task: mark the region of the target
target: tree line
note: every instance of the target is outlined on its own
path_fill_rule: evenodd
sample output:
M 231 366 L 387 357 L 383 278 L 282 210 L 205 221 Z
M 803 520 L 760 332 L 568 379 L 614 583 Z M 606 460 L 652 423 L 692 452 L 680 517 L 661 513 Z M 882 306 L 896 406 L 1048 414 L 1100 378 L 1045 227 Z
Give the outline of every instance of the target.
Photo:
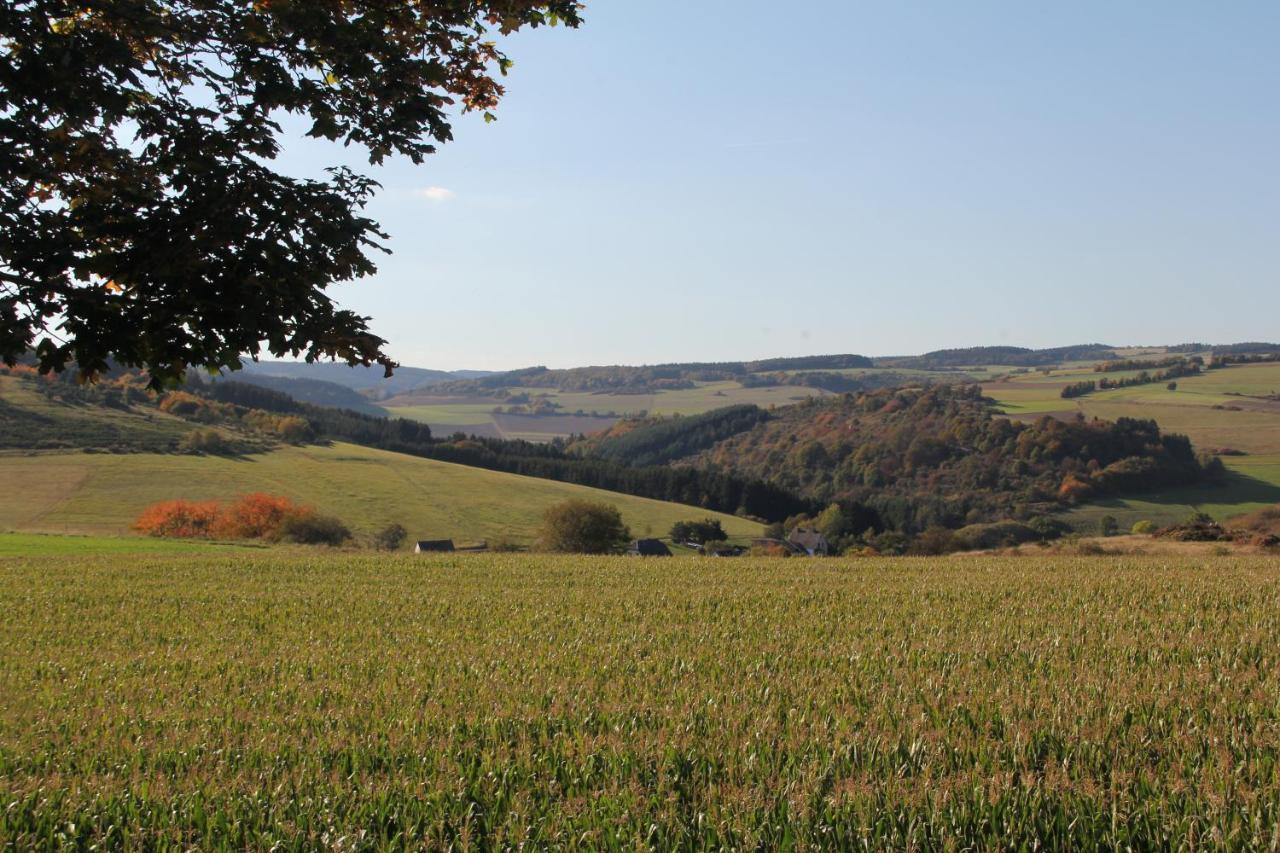
M 1067 385 L 1060 392 L 1060 398 L 1067 399 L 1081 397 L 1097 391 L 1111 390 L 1163 382 L 1170 382 L 1182 377 L 1199 375 L 1203 372 L 1200 363 L 1193 361 L 1182 361 L 1165 369 L 1152 372 L 1143 370 L 1135 376 L 1117 379 L 1103 377 L 1097 380 L 1086 380 Z

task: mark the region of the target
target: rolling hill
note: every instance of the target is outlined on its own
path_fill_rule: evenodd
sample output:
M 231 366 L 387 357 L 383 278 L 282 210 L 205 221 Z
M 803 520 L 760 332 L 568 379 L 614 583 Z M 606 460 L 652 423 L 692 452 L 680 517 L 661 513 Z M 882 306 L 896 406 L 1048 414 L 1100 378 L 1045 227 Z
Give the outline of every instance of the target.
M 263 360 L 243 362 L 242 374 L 298 379 L 309 379 L 335 383 L 356 391 L 376 391 L 380 395 L 400 393 L 449 381 L 470 380 L 490 375 L 485 371 L 464 370 L 444 371 L 413 367 L 398 367 L 392 377 L 385 377 L 381 366 L 360 367 L 340 363 L 320 362 L 312 363 Z
M 225 499 L 254 490 L 282 494 L 344 520 L 357 532 L 371 532 L 393 522 L 403 524 L 413 536 L 471 541 L 501 537 L 526 544 L 535 537 L 542 513 L 550 504 L 573 497 L 615 503 L 636 535 L 664 534 L 675 521 L 713 515 L 736 537 L 753 536 L 760 528 L 756 523 L 694 507 L 343 443 L 293 446 L 218 424 L 203 424 L 167 414 L 150 405 L 104 404 L 85 400 L 82 389 L 15 376 L 0 376 L 0 517 L 5 518 L 0 530 L 98 534 L 124 534 L 145 505 L 168 499 Z M 229 444 L 255 452 L 221 456 L 177 453 L 187 436 L 218 430 Z
M 761 526 L 747 520 L 680 505 L 547 480 L 502 473 L 340 443 L 329 446 L 286 447 L 267 453 L 234 458 L 190 455 L 56 453 L 0 457 L 0 478 L 7 486 L 0 494 L 0 513 L 8 529 L 27 532 L 124 533 L 146 504 L 169 499 L 225 499 L 253 491 L 282 494 L 346 521 L 357 533 L 374 531 L 393 522 L 405 525 L 412 537 L 472 541 L 505 537 L 525 544 L 535 539 L 542 512 L 553 503 L 575 497 L 616 504 L 634 535 L 664 535 L 676 520 L 715 516 L 733 537 L 755 536 Z

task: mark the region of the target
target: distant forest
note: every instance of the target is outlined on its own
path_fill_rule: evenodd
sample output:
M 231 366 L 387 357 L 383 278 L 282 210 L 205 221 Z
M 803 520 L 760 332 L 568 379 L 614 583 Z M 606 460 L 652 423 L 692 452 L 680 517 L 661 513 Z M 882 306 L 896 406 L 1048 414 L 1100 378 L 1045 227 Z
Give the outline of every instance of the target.
M 437 394 L 483 394 L 497 389 L 517 387 L 548 388 L 571 392 L 645 393 L 694 387 L 695 382 L 732 381 L 757 373 L 784 371 L 827 371 L 874 367 L 872 360 L 861 355 L 842 354 L 837 355 L 777 358 L 745 362 L 678 363 L 648 366 L 607 366 L 554 369 L 534 367 L 467 380 L 459 380 L 432 385 L 431 392 Z

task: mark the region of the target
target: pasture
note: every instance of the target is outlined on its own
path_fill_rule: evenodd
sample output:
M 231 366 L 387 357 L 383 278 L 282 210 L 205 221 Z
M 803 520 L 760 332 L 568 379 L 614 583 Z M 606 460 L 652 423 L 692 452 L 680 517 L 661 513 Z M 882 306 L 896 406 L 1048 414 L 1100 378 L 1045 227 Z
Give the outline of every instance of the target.
M 761 526 L 747 520 L 691 507 L 568 484 L 463 466 L 336 442 L 330 446 L 283 447 L 273 452 L 240 457 L 139 454 L 117 455 L 72 453 L 0 457 L 0 511 L 6 530 L 118 535 L 124 533 L 146 505 L 171 499 L 225 500 L 250 491 L 280 494 L 342 519 L 357 533 L 375 531 L 395 522 L 406 526 L 411 537 L 474 541 L 502 537 L 524 544 L 535 539 L 543 511 L 553 503 L 573 497 L 604 501 L 616 505 L 635 535 L 664 535 L 675 521 L 708 516 L 719 518 L 727 532 L 739 538 L 755 535 Z
M 0 845 L 11 847 L 329 848 L 534 846 L 591 849 L 820 848 L 1271 848 L 1280 825 L 1280 574 L 1274 561 L 1254 558 L 951 558 L 932 560 L 642 560 L 509 556 L 363 558 L 253 554 L 113 556 L 0 557 L 0 797 Z
M 1228 448 L 1244 454 L 1222 457 L 1231 474 L 1223 487 L 1175 489 L 1149 494 L 1139 499 L 1112 500 L 1083 507 L 1068 514 L 1068 520 L 1087 530 L 1103 515 L 1114 515 L 1124 528 L 1143 518 L 1163 524 L 1182 520 L 1193 511 L 1204 511 L 1220 519 L 1280 502 L 1280 403 L 1259 399 L 1280 392 L 1280 364 L 1235 365 L 1177 381 L 1177 391 L 1168 391 L 1163 382 L 1099 392 L 1067 401 L 1058 396 L 1063 385 L 1100 376 L 1090 368 L 1055 371 L 1049 376 L 1031 372 L 984 385 L 984 391 L 1012 415 L 1030 417 L 1046 413 L 1068 414 L 1078 411 L 1088 416 L 1112 420 L 1122 417 L 1154 419 L 1163 430 L 1186 434 L 1201 451 Z

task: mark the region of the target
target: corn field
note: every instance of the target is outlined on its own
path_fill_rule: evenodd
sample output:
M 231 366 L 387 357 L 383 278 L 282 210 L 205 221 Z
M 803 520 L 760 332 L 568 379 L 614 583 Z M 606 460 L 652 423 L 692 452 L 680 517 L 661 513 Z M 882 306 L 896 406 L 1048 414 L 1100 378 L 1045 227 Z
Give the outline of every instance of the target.
M 590 849 L 979 848 L 1275 849 L 1280 840 L 1280 564 L 1261 558 L 983 558 L 916 560 L 639 560 L 511 555 L 398 558 L 272 555 L 27 557 L 0 560 L 0 846 L 11 848 L 572 848 Z

